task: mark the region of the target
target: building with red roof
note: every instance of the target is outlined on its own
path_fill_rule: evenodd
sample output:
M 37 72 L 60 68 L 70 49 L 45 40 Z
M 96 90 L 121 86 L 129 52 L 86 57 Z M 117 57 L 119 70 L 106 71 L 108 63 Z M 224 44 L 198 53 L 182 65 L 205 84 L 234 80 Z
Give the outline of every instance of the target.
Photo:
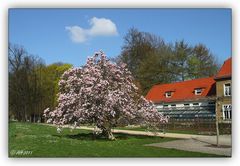
M 225 121 L 231 122 L 232 116 L 232 90 L 231 92 L 232 83 L 231 79 L 232 75 L 232 58 L 230 58 L 226 60 L 217 74 L 214 79 L 215 79 L 216 83 L 216 116 L 217 116 L 219 121 L 222 121 L 227 122 Z
M 216 93 L 215 88 L 215 83 L 216 83 L 213 77 L 209 77 L 207 78 L 203 78 L 185 81 L 168 84 L 161 84 L 153 86 L 150 90 L 146 96 L 146 99 L 153 101 L 155 103 L 163 103 L 176 102 L 189 101 L 193 101 L 202 100 L 202 99 L 215 97 Z
M 218 79 L 231 78 L 232 72 L 232 59 L 230 56 L 230 58 L 226 60 L 219 71 L 215 77 L 215 79 L 220 80 Z
M 220 116 L 221 110 L 217 111 L 220 114 L 216 114 L 216 108 L 219 109 L 224 106 L 216 106 L 216 96 L 220 96 L 223 94 L 223 84 L 227 86 L 231 80 L 231 57 L 230 59 L 226 60 L 216 76 L 212 77 L 202 78 L 167 84 L 154 85 L 146 95 L 146 99 L 151 100 L 156 106 L 158 110 L 166 115 L 168 115 L 172 118 L 215 118 L 216 115 L 220 117 L 224 120 L 224 116 Z M 221 95 L 219 95 L 220 91 L 222 91 Z

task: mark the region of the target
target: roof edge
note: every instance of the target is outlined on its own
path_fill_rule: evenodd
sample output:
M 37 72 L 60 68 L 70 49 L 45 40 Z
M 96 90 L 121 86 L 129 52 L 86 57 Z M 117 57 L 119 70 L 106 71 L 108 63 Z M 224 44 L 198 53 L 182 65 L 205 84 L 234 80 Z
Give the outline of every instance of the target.
M 231 74 L 229 75 L 218 76 L 214 77 L 214 80 L 224 79 L 227 78 L 231 78 L 233 76 Z
M 156 87 L 154 86 L 158 86 L 162 85 L 160 86 L 164 85 L 173 84 L 187 82 L 198 80 L 205 79 L 214 79 L 215 76 L 208 76 L 210 77 L 205 77 L 192 79 L 188 80 L 180 81 L 169 83 L 161 83 L 155 84 L 150 88 Z

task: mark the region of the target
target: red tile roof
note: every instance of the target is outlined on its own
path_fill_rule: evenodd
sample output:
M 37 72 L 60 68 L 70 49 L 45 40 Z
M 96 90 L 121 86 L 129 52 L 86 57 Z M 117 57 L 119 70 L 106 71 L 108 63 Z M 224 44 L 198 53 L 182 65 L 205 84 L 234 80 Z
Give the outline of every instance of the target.
M 220 70 L 217 74 L 215 78 L 216 79 L 222 78 L 231 77 L 232 71 L 232 59 L 231 57 L 225 61 Z
M 152 101 L 156 103 L 163 102 L 171 102 L 189 100 L 193 100 L 200 99 L 216 95 L 215 81 L 213 77 L 209 77 L 207 78 L 203 78 L 174 83 L 166 84 L 161 84 L 153 86 L 150 90 L 146 96 L 146 99 Z M 202 88 L 202 92 L 201 95 L 195 95 L 195 94 L 194 90 L 197 88 Z M 170 98 L 166 98 L 165 93 L 171 91 L 172 91 L 172 95 Z

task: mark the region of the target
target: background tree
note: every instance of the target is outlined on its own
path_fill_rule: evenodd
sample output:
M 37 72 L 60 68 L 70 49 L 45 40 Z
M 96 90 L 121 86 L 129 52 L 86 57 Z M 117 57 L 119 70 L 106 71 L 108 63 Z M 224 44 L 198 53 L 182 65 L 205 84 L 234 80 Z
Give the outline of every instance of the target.
M 149 51 L 148 56 L 144 61 L 142 61 L 138 67 L 137 76 L 138 74 L 138 80 L 142 89 L 142 94 L 146 94 L 153 85 L 161 83 L 168 83 L 176 80 L 176 76 L 174 71 L 173 68 L 174 67 L 171 60 L 173 55 L 173 54 L 170 47 L 166 45 L 165 45 L 151 53 Z
M 135 80 L 139 85 L 142 90 L 142 94 L 145 95 L 154 84 L 167 83 L 186 80 L 212 76 L 215 75 L 219 67 L 215 58 L 207 47 L 201 44 L 195 46 L 191 46 L 183 40 L 175 42 L 175 44 L 167 43 L 160 37 L 156 35 L 144 32 L 141 32 L 134 28 L 131 28 L 128 32 L 124 38 L 124 42 L 121 53 L 115 60 L 118 62 L 122 62 L 126 63 L 129 69 L 133 74 Z
M 168 58 L 172 53 L 171 48 L 167 45 L 165 43 L 161 38 L 155 35 L 149 33 L 143 32 L 139 32 L 137 29 L 133 28 L 128 31 L 128 32 L 124 38 L 124 43 L 121 54 L 116 60 L 127 64 L 128 69 L 131 71 L 136 82 L 138 82 L 142 90 L 142 94 L 145 95 L 151 86 L 157 83 L 164 82 L 170 82 L 174 77 L 166 76 L 170 66 L 169 65 L 170 63 Z
M 28 119 L 28 115 L 35 112 L 35 105 L 39 99 L 38 95 L 41 90 L 39 88 L 37 84 L 37 76 L 35 71 L 40 64 L 41 66 L 43 62 L 38 58 L 28 54 L 24 48 L 20 46 L 10 44 L 9 47 L 9 103 L 10 115 L 15 115 L 15 116 L 18 120 L 25 121 Z
M 47 107 L 51 108 L 51 109 L 56 107 L 57 103 L 57 95 L 59 91 L 59 88 L 58 83 L 62 74 L 67 70 L 71 68 L 72 66 L 71 64 L 57 63 L 53 63 L 55 64 L 51 64 L 43 68 L 41 72 L 41 83 L 43 87 L 44 101 L 43 100 L 44 105 L 42 107 L 43 109 Z M 41 111 L 42 113 L 42 110 Z
M 151 34 L 150 33 L 140 32 L 136 29 L 135 28 L 131 28 L 128 32 L 124 38 L 124 45 L 123 45 L 121 54 L 119 58 L 122 62 L 126 63 L 129 69 L 132 73 L 135 78 L 138 79 L 138 73 L 137 75 L 138 69 L 140 64 L 148 58 L 148 56 L 156 51 L 158 47 L 160 47 L 165 44 L 161 38 Z
M 59 63 L 46 66 L 41 58 L 31 55 L 21 46 L 9 44 L 9 112 L 10 118 L 14 118 L 20 121 L 29 121 L 34 122 L 41 121 L 42 111 L 44 108 L 48 107 L 52 108 L 56 106 L 56 96 L 58 92 L 58 81 L 63 72 L 72 66 L 69 64 L 65 64 Z
M 212 54 L 208 48 L 204 45 L 203 44 L 199 44 L 194 47 L 191 55 L 188 60 L 188 74 L 191 79 L 204 77 L 211 76 L 215 75 L 218 70 L 220 67 L 216 59 Z
M 49 108 L 44 111 L 49 123 L 53 123 L 58 125 L 69 124 L 79 125 L 80 124 L 90 124 L 95 126 L 101 130 L 102 135 L 111 140 L 115 139 L 112 133 L 111 128 L 119 126 L 125 126 L 131 124 L 146 124 L 150 126 L 157 126 L 162 123 L 167 122 L 167 118 L 157 111 L 153 104 L 148 101 L 144 97 L 140 97 L 137 91 L 139 89 L 133 84 L 133 79 L 125 64 L 118 65 L 110 62 L 102 52 L 96 54 L 87 60 L 87 64 L 80 68 L 73 68 L 65 72 L 62 76 L 59 82 L 60 92 L 58 100 L 59 103 L 55 110 L 51 111 Z
M 182 81 L 186 80 L 188 77 L 188 63 L 189 57 L 190 57 L 192 53 L 192 49 L 188 44 L 183 41 L 185 40 L 180 40 L 182 41 L 177 42 L 176 41 L 173 49 L 174 55 L 172 59 L 173 67 L 173 69 L 177 78 L 177 80 Z

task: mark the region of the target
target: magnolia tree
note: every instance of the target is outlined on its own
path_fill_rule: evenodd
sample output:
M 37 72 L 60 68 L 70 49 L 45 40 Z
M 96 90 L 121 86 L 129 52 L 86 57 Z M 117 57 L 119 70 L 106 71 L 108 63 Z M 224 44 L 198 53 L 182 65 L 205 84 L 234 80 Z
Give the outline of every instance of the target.
M 103 52 L 99 52 L 87 60 L 87 64 L 81 68 L 74 68 L 70 69 L 63 74 L 59 83 L 59 89 L 60 91 L 58 99 L 58 106 L 53 110 L 46 109 L 43 114 L 47 119 L 47 123 L 52 123 L 61 126 L 66 124 L 75 126 L 79 126 L 81 124 L 91 124 L 100 129 L 101 133 L 109 139 L 115 139 L 111 131 L 112 128 L 118 126 L 125 126 L 131 124 L 143 124 L 156 127 L 163 123 L 167 123 L 168 119 L 156 110 L 152 102 L 147 101 L 144 97 L 140 96 L 137 91 L 139 89 L 133 84 L 133 79 L 125 64 L 120 64 L 118 65 L 109 61 Z

